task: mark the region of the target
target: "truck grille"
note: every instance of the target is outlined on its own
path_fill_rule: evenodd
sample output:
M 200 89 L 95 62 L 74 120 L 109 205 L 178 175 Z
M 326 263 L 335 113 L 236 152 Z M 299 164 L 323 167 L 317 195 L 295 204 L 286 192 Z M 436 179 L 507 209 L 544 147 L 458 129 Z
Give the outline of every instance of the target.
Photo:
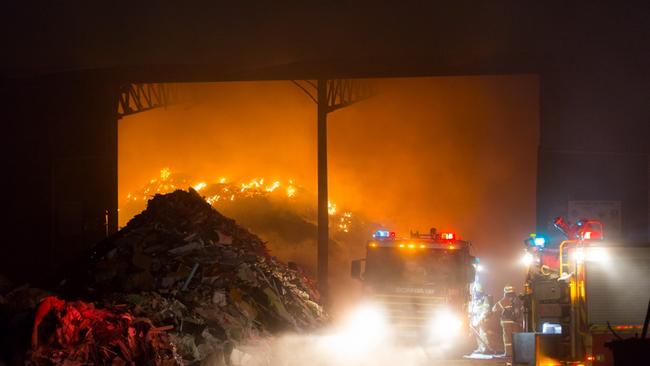
M 395 327 L 396 333 L 401 336 L 419 336 L 436 310 L 445 307 L 446 303 L 446 299 L 442 297 L 415 295 L 389 294 L 377 294 L 374 298 L 386 308 L 390 320 L 391 326 Z

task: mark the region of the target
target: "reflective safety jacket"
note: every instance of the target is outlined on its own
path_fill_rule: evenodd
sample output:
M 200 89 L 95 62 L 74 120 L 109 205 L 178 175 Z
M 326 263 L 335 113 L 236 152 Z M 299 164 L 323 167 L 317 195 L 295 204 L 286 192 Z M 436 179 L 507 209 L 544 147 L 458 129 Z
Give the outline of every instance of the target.
M 520 300 L 515 296 L 505 296 L 495 304 L 492 311 L 500 314 L 501 321 L 511 321 L 518 322 L 521 317 L 521 312 L 522 304 Z

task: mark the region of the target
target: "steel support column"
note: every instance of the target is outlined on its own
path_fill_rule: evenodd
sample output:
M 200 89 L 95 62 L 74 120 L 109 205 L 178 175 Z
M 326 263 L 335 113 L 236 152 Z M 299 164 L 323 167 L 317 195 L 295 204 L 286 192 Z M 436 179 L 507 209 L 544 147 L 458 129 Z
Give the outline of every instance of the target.
M 327 80 L 318 80 L 317 85 L 317 148 L 318 182 L 318 222 L 317 265 L 319 290 L 324 303 L 328 301 L 328 255 L 329 237 L 328 224 L 329 219 L 328 212 L 328 177 L 327 154 L 327 116 L 329 109 L 327 90 Z
M 300 81 L 292 80 L 292 82 L 317 104 L 317 121 L 318 195 L 318 210 L 317 267 L 318 285 L 323 305 L 328 305 L 328 287 L 329 239 L 328 190 L 327 143 L 327 117 L 330 113 L 370 97 L 373 92 L 366 81 L 347 79 L 320 79 L 315 82 L 307 80 Z

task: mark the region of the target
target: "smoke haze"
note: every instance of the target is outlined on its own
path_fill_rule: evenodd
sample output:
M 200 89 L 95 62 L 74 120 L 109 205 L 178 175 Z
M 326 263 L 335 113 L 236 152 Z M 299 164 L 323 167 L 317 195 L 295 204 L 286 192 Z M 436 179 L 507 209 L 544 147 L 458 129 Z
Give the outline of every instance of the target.
M 504 283 L 522 284 L 524 270 L 517 263 L 521 253 L 521 242 L 535 226 L 535 198 L 536 158 L 539 128 L 538 81 L 534 75 L 447 77 L 373 80 L 377 94 L 369 99 L 330 114 L 328 123 L 330 199 L 340 205 L 406 235 L 410 229 L 426 231 L 433 226 L 441 230 L 453 230 L 462 238 L 474 242 L 473 252 L 485 263 L 487 290 L 498 296 Z M 160 109 L 127 117 L 119 122 L 119 197 L 122 205 L 128 192 L 135 191 L 165 167 L 210 181 L 224 177 L 244 180 L 256 177 L 271 179 L 292 179 L 312 192 L 316 192 L 316 106 L 302 91 L 288 81 L 194 84 L 203 96 L 198 104 Z M 351 249 L 354 256 L 363 257 L 363 242 Z

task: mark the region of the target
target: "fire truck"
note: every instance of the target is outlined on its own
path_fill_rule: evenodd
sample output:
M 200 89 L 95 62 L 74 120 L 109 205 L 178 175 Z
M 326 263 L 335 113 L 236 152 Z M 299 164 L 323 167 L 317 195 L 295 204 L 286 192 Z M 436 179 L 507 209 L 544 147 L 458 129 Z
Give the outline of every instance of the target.
M 572 225 L 560 217 L 555 220 L 555 225 L 567 238 L 554 248 L 545 248 L 540 238 L 531 239 L 527 254 L 531 261 L 525 288 L 525 332 L 514 334 L 514 346 L 513 365 L 544 366 L 558 365 L 614 366 L 612 352 L 606 347 L 606 343 L 615 339 L 632 337 L 641 332 L 650 296 L 650 246 L 646 244 L 622 244 L 605 240 L 602 223 L 594 220 L 583 220 Z
M 469 333 L 467 306 L 470 299 L 470 287 L 475 278 L 475 259 L 470 253 L 470 242 L 461 240 L 453 232 L 440 232 L 432 228 L 428 234 L 412 232 L 409 238 L 397 238 L 395 232 L 379 230 L 366 245 L 366 258 L 352 261 L 351 268 L 351 276 L 363 282 L 364 297 L 369 305 L 358 315 L 373 320 L 373 332 L 387 334 L 399 341 L 433 345 L 442 349 L 459 349 L 461 345 L 465 346 Z

